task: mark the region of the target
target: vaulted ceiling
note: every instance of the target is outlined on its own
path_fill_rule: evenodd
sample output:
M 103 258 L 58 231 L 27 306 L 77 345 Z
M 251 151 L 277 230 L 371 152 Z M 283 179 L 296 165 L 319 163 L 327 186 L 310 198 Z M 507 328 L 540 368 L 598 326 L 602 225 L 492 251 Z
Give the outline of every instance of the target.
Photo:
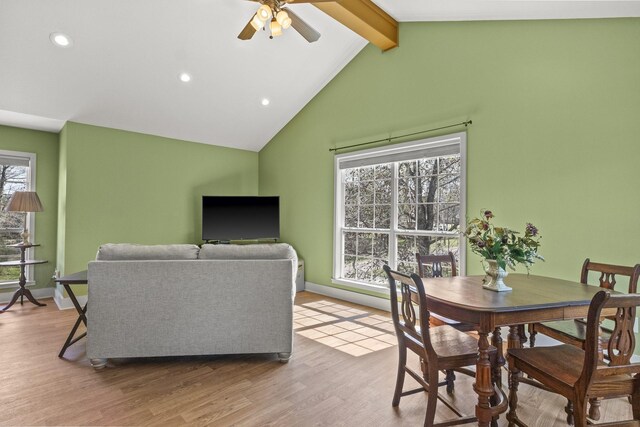
M 322 5 L 326 13 L 309 4 L 291 4 L 289 8 L 322 34 L 317 42 L 310 44 L 292 29 L 285 30 L 283 36 L 269 39 L 267 31 L 258 31 L 251 40 L 243 41 L 236 37 L 257 9 L 258 3 L 241 0 L 112 0 L 105 2 L 94 0 L 0 0 L 0 124 L 58 131 L 66 120 L 248 150 L 259 150 L 321 90 L 368 42 L 332 17 L 342 8 L 340 3 Z M 374 0 L 377 5 L 398 21 L 414 21 L 583 18 L 640 16 L 640 1 L 606 1 Z M 72 46 L 61 48 L 50 42 L 50 34 L 57 32 L 67 34 L 72 40 Z M 183 71 L 191 75 L 191 81 L 184 83 L 178 78 Z M 262 99 L 269 99 L 269 106 L 262 105 Z

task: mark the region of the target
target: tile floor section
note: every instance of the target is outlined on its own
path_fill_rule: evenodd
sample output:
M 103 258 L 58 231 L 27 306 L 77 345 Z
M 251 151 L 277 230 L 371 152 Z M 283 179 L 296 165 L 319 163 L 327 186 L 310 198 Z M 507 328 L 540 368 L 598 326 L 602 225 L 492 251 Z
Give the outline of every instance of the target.
M 294 328 L 297 334 L 356 357 L 397 345 L 394 328 L 390 317 L 370 313 L 366 311 L 353 308 L 329 301 L 322 300 L 294 306 Z

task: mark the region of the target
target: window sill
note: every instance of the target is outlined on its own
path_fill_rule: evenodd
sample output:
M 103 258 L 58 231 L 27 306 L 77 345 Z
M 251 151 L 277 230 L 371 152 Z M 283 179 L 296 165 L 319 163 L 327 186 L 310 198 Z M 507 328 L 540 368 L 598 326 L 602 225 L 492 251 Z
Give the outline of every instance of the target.
M 0 289 L 10 288 L 14 288 L 19 285 L 19 281 L 7 281 L 5 282 L 0 282 Z M 35 285 L 35 281 L 31 280 L 26 282 L 26 286 L 31 286 Z
M 340 279 L 332 278 L 331 280 L 332 284 L 344 286 L 348 287 L 386 295 L 389 295 L 389 291 L 388 286 L 383 285 L 379 285 L 369 284 L 344 279 Z

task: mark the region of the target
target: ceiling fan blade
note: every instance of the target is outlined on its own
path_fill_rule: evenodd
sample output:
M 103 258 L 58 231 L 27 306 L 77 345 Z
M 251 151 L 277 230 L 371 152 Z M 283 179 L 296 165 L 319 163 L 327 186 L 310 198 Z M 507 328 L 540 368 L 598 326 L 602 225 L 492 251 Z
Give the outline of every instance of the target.
M 320 38 L 320 33 L 315 30 L 297 15 L 288 8 L 286 10 L 288 14 L 292 21 L 291 26 L 299 33 L 309 42 L 312 43 L 316 41 Z
M 251 20 L 250 20 L 239 34 L 238 38 L 242 40 L 248 40 L 252 38 L 256 31 L 252 25 L 251 24 Z

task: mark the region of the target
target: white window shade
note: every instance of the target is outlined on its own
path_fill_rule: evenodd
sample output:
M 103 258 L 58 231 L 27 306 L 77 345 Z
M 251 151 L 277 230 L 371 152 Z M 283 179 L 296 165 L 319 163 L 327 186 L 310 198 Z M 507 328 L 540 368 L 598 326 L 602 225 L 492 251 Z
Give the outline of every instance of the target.
M 26 157 L 22 157 L 5 155 L 0 155 L 0 165 L 6 165 L 17 166 L 30 167 L 30 158 Z
M 445 140 L 433 141 L 433 139 L 424 140 L 417 142 L 411 142 L 410 145 L 404 144 L 398 144 L 382 150 L 378 149 L 376 153 L 360 152 L 353 154 L 350 153 L 337 156 L 339 169 L 347 169 L 386 163 L 390 163 L 411 160 L 418 158 L 426 158 L 460 154 L 460 138 L 457 137 Z

